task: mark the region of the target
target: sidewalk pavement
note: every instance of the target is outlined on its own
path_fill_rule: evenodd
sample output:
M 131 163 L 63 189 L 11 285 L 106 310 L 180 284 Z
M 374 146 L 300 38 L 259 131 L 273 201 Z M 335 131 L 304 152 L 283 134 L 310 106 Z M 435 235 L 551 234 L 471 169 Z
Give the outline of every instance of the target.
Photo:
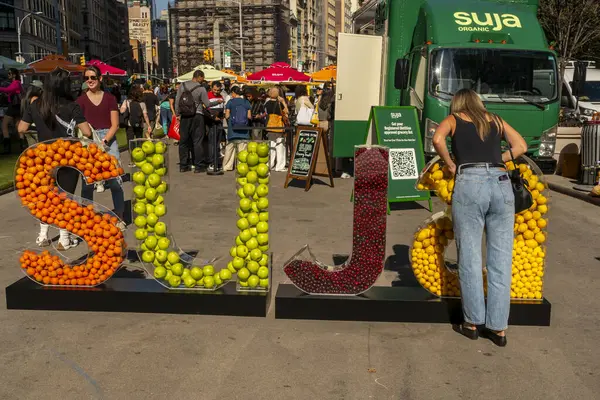
M 577 180 L 571 178 L 567 178 L 559 175 L 545 175 L 545 177 L 551 190 L 582 200 L 595 205 L 600 206 L 600 197 L 594 197 L 588 192 L 581 191 L 573 188 L 578 185 Z

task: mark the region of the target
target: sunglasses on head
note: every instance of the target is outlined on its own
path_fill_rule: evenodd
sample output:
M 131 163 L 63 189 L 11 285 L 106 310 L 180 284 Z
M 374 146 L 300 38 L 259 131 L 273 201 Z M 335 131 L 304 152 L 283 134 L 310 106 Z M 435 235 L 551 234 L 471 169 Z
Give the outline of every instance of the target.
M 94 81 L 98 80 L 98 77 L 94 75 L 95 76 L 85 76 L 85 80 L 87 81 L 91 80 Z

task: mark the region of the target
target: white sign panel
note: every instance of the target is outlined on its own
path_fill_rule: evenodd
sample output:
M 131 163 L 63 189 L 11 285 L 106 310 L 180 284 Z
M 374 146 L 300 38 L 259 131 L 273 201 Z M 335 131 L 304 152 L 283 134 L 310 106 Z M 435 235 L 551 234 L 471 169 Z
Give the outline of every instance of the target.
M 225 52 L 224 55 L 224 68 L 231 68 L 231 52 Z

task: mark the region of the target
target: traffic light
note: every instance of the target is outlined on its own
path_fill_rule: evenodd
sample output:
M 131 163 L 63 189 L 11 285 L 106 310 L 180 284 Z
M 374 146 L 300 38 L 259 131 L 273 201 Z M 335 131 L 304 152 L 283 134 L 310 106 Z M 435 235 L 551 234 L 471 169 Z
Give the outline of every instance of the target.
M 152 46 L 152 56 L 155 57 L 156 57 L 157 53 L 156 55 L 156 47 L 154 46 Z
M 214 58 L 214 54 L 213 49 L 210 49 L 209 47 L 208 51 L 209 61 L 212 61 Z
M 204 50 L 203 54 L 204 56 L 204 61 L 209 61 L 209 55 L 208 50 Z
M 85 66 L 86 64 L 86 60 L 85 55 L 81 55 L 83 56 L 80 56 L 80 64 L 81 66 Z
M 292 49 L 288 49 L 288 59 L 291 60 L 292 60 L 293 56 L 293 54 Z

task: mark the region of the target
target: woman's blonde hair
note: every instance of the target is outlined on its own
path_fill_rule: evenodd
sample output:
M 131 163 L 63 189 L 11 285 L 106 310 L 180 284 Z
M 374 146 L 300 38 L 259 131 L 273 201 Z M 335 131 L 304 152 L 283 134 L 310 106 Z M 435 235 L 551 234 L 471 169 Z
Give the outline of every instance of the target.
M 278 98 L 280 93 L 278 88 L 277 87 L 273 87 L 268 90 L 268 96 L 272 98 Z
M 476 92 L 470 89 L 461 89 L 454 94 L 451 104 L 451 114 L 457 114 L 462 113 L 468 116 L 475 126 L 479 135 L 482 140 L 490 133 L 491 127 L 490 121 L 488 119 L 488 115 L 491 117 L 499 132 L 501 131 L 499 118 L 487 111 L 482 101 Z

